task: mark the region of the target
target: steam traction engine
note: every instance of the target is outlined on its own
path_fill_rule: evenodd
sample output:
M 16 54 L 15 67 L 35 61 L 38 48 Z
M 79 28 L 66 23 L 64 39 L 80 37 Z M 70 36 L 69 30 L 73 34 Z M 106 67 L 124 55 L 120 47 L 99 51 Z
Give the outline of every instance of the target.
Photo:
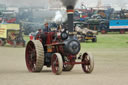
M 68 18 L 68 33 L 65 31 L 60 33 L 60 35 L 57 35 L 57 32 L 42 32 L 39 37 L 36 38 L 36 40 L 30 41 L 28 43 L 26 49 L 26 54 L 25 59 L 26 57 L 26 63 L 27 67 L 30 72 L 40 72 L 42 70 L 43 66 L 52 67 L 52 71 L 57 75 L 61 74 L 62 71 L 71 71 L 73 68 L 75 64 L 81 64 L 82 66 L 83 71 L 86 73 L 91 73 L 93 71 L 94 65 L 94 61 L 92 56 L 88 53 L 83 53 L 83 55 L 78 56 L 81 60 L 80 62 L 76 62 L 77 56 L 81 48 L 80 43 L 74 35 L 73 28 L 73 15 L 74 11 L 72 6 L 68 6 L 67 8 Z

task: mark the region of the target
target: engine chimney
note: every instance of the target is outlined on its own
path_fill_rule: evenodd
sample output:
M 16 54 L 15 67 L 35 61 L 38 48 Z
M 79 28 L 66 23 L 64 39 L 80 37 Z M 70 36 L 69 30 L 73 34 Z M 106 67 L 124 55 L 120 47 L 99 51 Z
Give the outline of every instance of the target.
M 74 11 L 74 7 L 72 6 L 67 6 L 67 10 L 68 22 L 68 26 L 69 34 L 71 34 L 72 36 L 73 32 L 73 27 L 74 29 L 73 21 Z

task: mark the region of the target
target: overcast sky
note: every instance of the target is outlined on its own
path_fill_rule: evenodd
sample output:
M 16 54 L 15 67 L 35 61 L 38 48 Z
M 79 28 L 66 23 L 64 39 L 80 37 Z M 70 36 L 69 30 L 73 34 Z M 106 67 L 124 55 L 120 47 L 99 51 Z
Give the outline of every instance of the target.
M 25 6 L 40 6 L 47 7 L 48 5 L 48 0 L 0 0 L 0 3 L 7 3 L 5 4 L 10 5 Z M 108 4 L 112 5 L 112 6 L 117 8 L 122 7 L 126 8 L 125 7 L 125 5 L 128 4 L 128 1 L 126 0 L 102 0 L 102 5 L 107 5 L 105 4 L 109 5 Z M 94 7 L 97 5 L 98 0 L 78 0 L 77 7 L 80 5 L 80 2 L 83 2 L 87 5 L 85 6 Z M 50 0 L 53 4 L 55 2 L 52 2 L 54 0 Z
M 128 4 L 128 1 L 126 0 L 100 0 L 102 1 L 102 5 L 110 5 L 115 8 L 121 8 L 121 7 L 125 8 L 126 4 Z M 98 0 L 79 0 L 79 2 L 77 3 L 84 2 L 85 2 L 86 6 L 93 7 L 97 6 Z

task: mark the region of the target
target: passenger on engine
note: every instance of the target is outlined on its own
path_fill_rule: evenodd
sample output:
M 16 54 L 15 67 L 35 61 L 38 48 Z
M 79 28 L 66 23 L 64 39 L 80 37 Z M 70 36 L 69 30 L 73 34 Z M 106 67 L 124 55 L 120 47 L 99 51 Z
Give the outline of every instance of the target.
M 56 41 L 58 38 L 59 40 L 62 32 L 62 26 L 60 25 L 58 25 L 56 33 L 53 41 Z
M 60 24 L 57 29 L 57 33 L 60 34 L 62 31 L 62 26 Z
M 40 38 L 42 33 L 42 29 L 38 29 L 38 31 L 36 33 L 35 39 L 39 39 Z

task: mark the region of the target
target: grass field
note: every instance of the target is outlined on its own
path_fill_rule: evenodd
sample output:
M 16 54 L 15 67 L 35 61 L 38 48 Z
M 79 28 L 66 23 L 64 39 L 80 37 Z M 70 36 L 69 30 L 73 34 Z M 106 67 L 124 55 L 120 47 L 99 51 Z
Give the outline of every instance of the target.
M 101 34 L 97 35 L 97 43 L 93 43 L 90 41 L 89 41 L 86 43 L 81 43 L 82 48 L 128 48 L 128 34 L 108 34 L 102 35 L 104 34 Z
M 128 48 L 128 34 L 101 34 L 97 35 L 97 43 L 93 43 L 90 41 L 82 43 L 81 44 L 82 48 L 90 49 L 91 48 Z M 29 37 L 27 36 L 24 37 L 24 39 L 26 40 L 26 44 L 29 40 Z

